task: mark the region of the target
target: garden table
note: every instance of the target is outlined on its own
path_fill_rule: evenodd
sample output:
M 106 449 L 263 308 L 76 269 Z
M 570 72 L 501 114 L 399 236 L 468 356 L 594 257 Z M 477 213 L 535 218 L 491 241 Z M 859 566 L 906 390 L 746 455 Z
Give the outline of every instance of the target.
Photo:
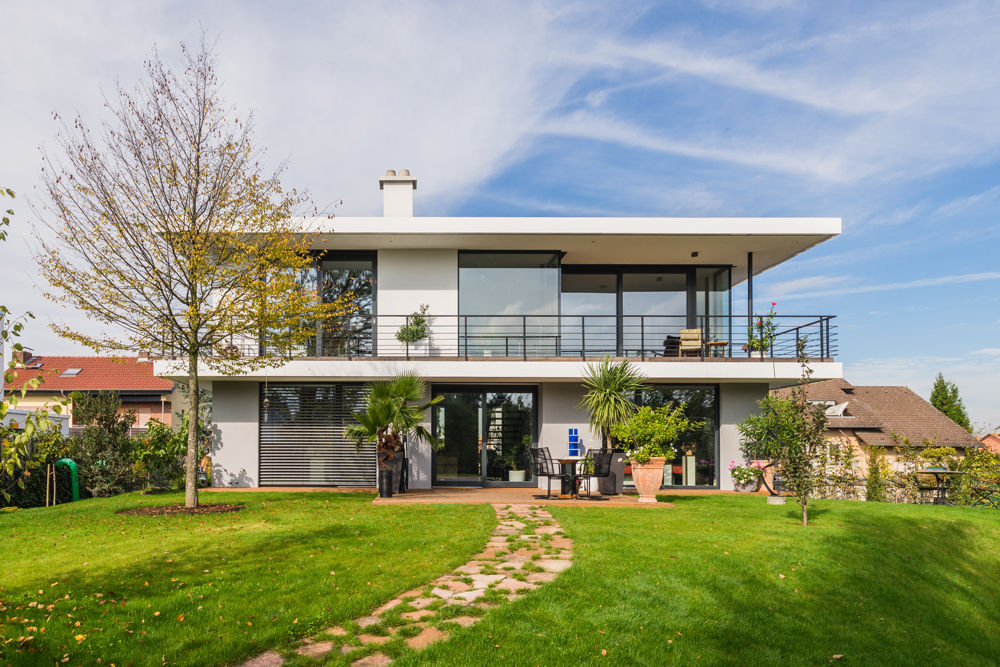
M 585 457 L 577 456 L 571 456 L 557 459 L 561 467 L 562 478 L 561 481 L 561 491 L 558 499 L 571 499 L 577 497 L 574 481 L 574 476 L 576 472 L 576 466 Z
M 944 505 L 948 505 L 952 504 L 947 499 L 947 490 L 945 484 L 945 480 L 950 476 L 961 475 L 965 473 L 961 471 L 946 470 L 944 469 L 925 469 L 916 471 L 919 474 L 929 474 L 935 476 L 936 486 L 936 492 L 933 500 L 933 504 Z

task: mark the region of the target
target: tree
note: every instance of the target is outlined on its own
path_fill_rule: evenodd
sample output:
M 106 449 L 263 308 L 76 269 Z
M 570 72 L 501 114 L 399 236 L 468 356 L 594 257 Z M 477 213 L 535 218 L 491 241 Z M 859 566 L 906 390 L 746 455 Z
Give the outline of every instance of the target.
M 136 412 L 123 409 L 119 394 L 114 391 L 100 391 L 95 394 L 79 396 L 73 403 L 73 419 L 76 424 L 83 426 L 82 431 L 70 438 L 70 456 L 79 464 L 81 472 L 81 484 L 93 497 L 106 497 L 137 489 L 140 480 L 135 468 L 135 443 L 130 436 L 131 428 L 136 424 Z
M 797 355 L 802 371 L 799 383 L 794 389 L 791 398 L 768 396 L 758 402 L 762 414 L 750 416 L 738 426 L 742 439 L 743 452 L 747 460 L 768 459 L 774 462 L 801 506 L 803 527 L 808 525 L 808 501 L 818 485 L 822 471 L 819 462 L 826 440 L 825 435 L 827 423 L 825 408 L 822 404 L 809 404 L 805 389 L 812 375 L 805 352 L 805 340 L 799 342 Z
M 331 303 L 320 302 L 309 237 L 290 216 L 306 200 L 304 195 L 283 189 L 277 173 L 265 173 L 253 140 L 253 117 L 237 120 L 223 102 L 215 70 L 215 55 L 203 39 L 197 54 L 181 45 L 186 67 L 179 74 L 166 67 L 156 54 L 145 64 L 146 78 L 131 93 L 119 87 L 106 104 L 111 114 L 99 138 L 78 117 L 70 128 L 64 122 L 58 137 L 61 160 L 43 152 L 43 176 L 49 203 L 40 212 L 50 233 L 42 235 L 36 257 L 49 284 L 48 297 L 104 325 L 96 335 L 64 325 L 54 325 L 56 333 L 96 350 L 136 353 L 147 350 L 174 359 L 173 371 L 188 379 L 188 413 L 198 414 L 199 376 L 204 367 L 230 375 L 284 362 L 312 338 L 317 322 L 350 309 L 350 294 Z M 188 420 L 185 506 L 197 507 L 197 419 Z
M 612 429 L 625 423 L 637 410 L 633 397 L 646 386 L 646 378 L 627 359 L 615 363 L 610 356 L 605 356 L 603 360 L 597 364 L 588 364 L 582 384 L 586 391 L 580 402 L 580 407 L 588 411 L 590 426 L 602 436 L 602 448 L 608 448 Z
M 21 389 L 10 394 L 3 394 L 3 399 L 0 403 L 0 494 L 6 502 L 10 500 L 10 490 L 15 486 L 24 489 L 24 480 L 39 463 L 39 452 L 33 451 L 33 443 L 37 435 L 47 439 L 56 428 L 48 417 L 48 409 L 41 408 L 28 412 L 16 428 L 5 419 L 11 409 L 15 408 L 28 390 L 38 388 L 42 383 L 42 377 L 34 377 L 26 380 Z M 34 317 L 30 312 L 11 319 L 10 309 L 0 304 L 0 361 L 6 343 L 12 343 L 14 352 L 3 373 L 3 383 L 12 383 L 20 372 L 25 372 L 23 363 L 18 360 L 18 354 L 24 350 L 22 344 L 13 341 L 22 334 L 25 321 Z M 6 208 L 0 216 L 0 242 L 5 241 L 14 211 Z M 0 187 L 0 197 L 15 198 L 15 192 L 9 188 Z M 66 400 L 53 403 L 52 410 L 59 415 Z
M 937 373 L 930 398 L 931 404 L 967 431 L 972 432 L 972 426 L 955 383 L 946 381 L 941 373 Z
M 402 374 L 389 381 L 368 383 L 366 387 L 367 392 L 364 412 L 354 413 L 354 418 L 358 423 L 345 429 L 345 436 L 361 445 L 368 442 L 375 442 L 378 464 L 381 470 L 392 470 L 390 462 L 402 451 L 409 436 L 425 440 L 435 448 L 441 444 L 421 423 L 424 419 L 427 409 L 443 400 L 443 395 L 424 403 L 424 398 L 427 394 L 427 383 L 413 374 Z

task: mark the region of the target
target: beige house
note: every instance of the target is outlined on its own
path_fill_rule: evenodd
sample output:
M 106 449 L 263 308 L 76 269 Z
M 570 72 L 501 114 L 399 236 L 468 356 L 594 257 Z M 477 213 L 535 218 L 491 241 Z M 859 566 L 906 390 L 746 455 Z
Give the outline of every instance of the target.
M 898 456 L 895 442 L 904 440 L 918 448 L 947 446 L 955 448 L 960 456 L 964 456 L 967 449 L 983 446 L 976 438 L 906 386 L 855 386 L 843 379 L 831 379 L 810 384 L 806 388 L 808 401 L 827 405 L 828 427 L 828 440 L 832 443 L 846 444 L 855 450 L 855 458 L 859 465 L 864 465 L 869 446 L 884 446 L 890 464 L 894 464 Z M 793 388 L 774 390 L 775 395 L 790 398 Z

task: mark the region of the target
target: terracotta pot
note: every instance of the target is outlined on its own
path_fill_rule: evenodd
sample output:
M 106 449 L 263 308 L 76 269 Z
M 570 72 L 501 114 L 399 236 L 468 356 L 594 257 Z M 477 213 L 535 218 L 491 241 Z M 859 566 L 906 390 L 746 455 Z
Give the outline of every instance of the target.
M 662 484 L 664 467 L 666 461 L 665 457 L 653 457 L 646 463 L 632 463 L 632 474 L 635 485 L 640 494 L 639 503 L 653 503 L 657 502 L 655 497 Z

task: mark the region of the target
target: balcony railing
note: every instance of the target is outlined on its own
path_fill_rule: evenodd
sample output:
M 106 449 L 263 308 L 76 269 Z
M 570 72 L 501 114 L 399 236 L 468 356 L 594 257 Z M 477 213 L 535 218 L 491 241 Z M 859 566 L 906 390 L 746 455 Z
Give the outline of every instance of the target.
M 286 353 L 294 357 L 338 358 L 365 358 L 530 359 L 593 358 L 608 355 L 646 360 L 795 359 L 799 344 L 810 359 L 833 359 L 838 352 L 833 316 L 801 315 L 774 316 L 770 334 L 757 317 L 712 315 L 691 317 L 684 315 L 607 316 L 592 315 L 426 315 L 427 338 L 413 342 L 398 340 L 397 331 L 412 324 L 414 315 L 353 315 L 329 319 L 317 328 L 317 335 L 307 343 Z M 266 350 L 256 339 L 233 340 L 226 353 L 252 357 Z

